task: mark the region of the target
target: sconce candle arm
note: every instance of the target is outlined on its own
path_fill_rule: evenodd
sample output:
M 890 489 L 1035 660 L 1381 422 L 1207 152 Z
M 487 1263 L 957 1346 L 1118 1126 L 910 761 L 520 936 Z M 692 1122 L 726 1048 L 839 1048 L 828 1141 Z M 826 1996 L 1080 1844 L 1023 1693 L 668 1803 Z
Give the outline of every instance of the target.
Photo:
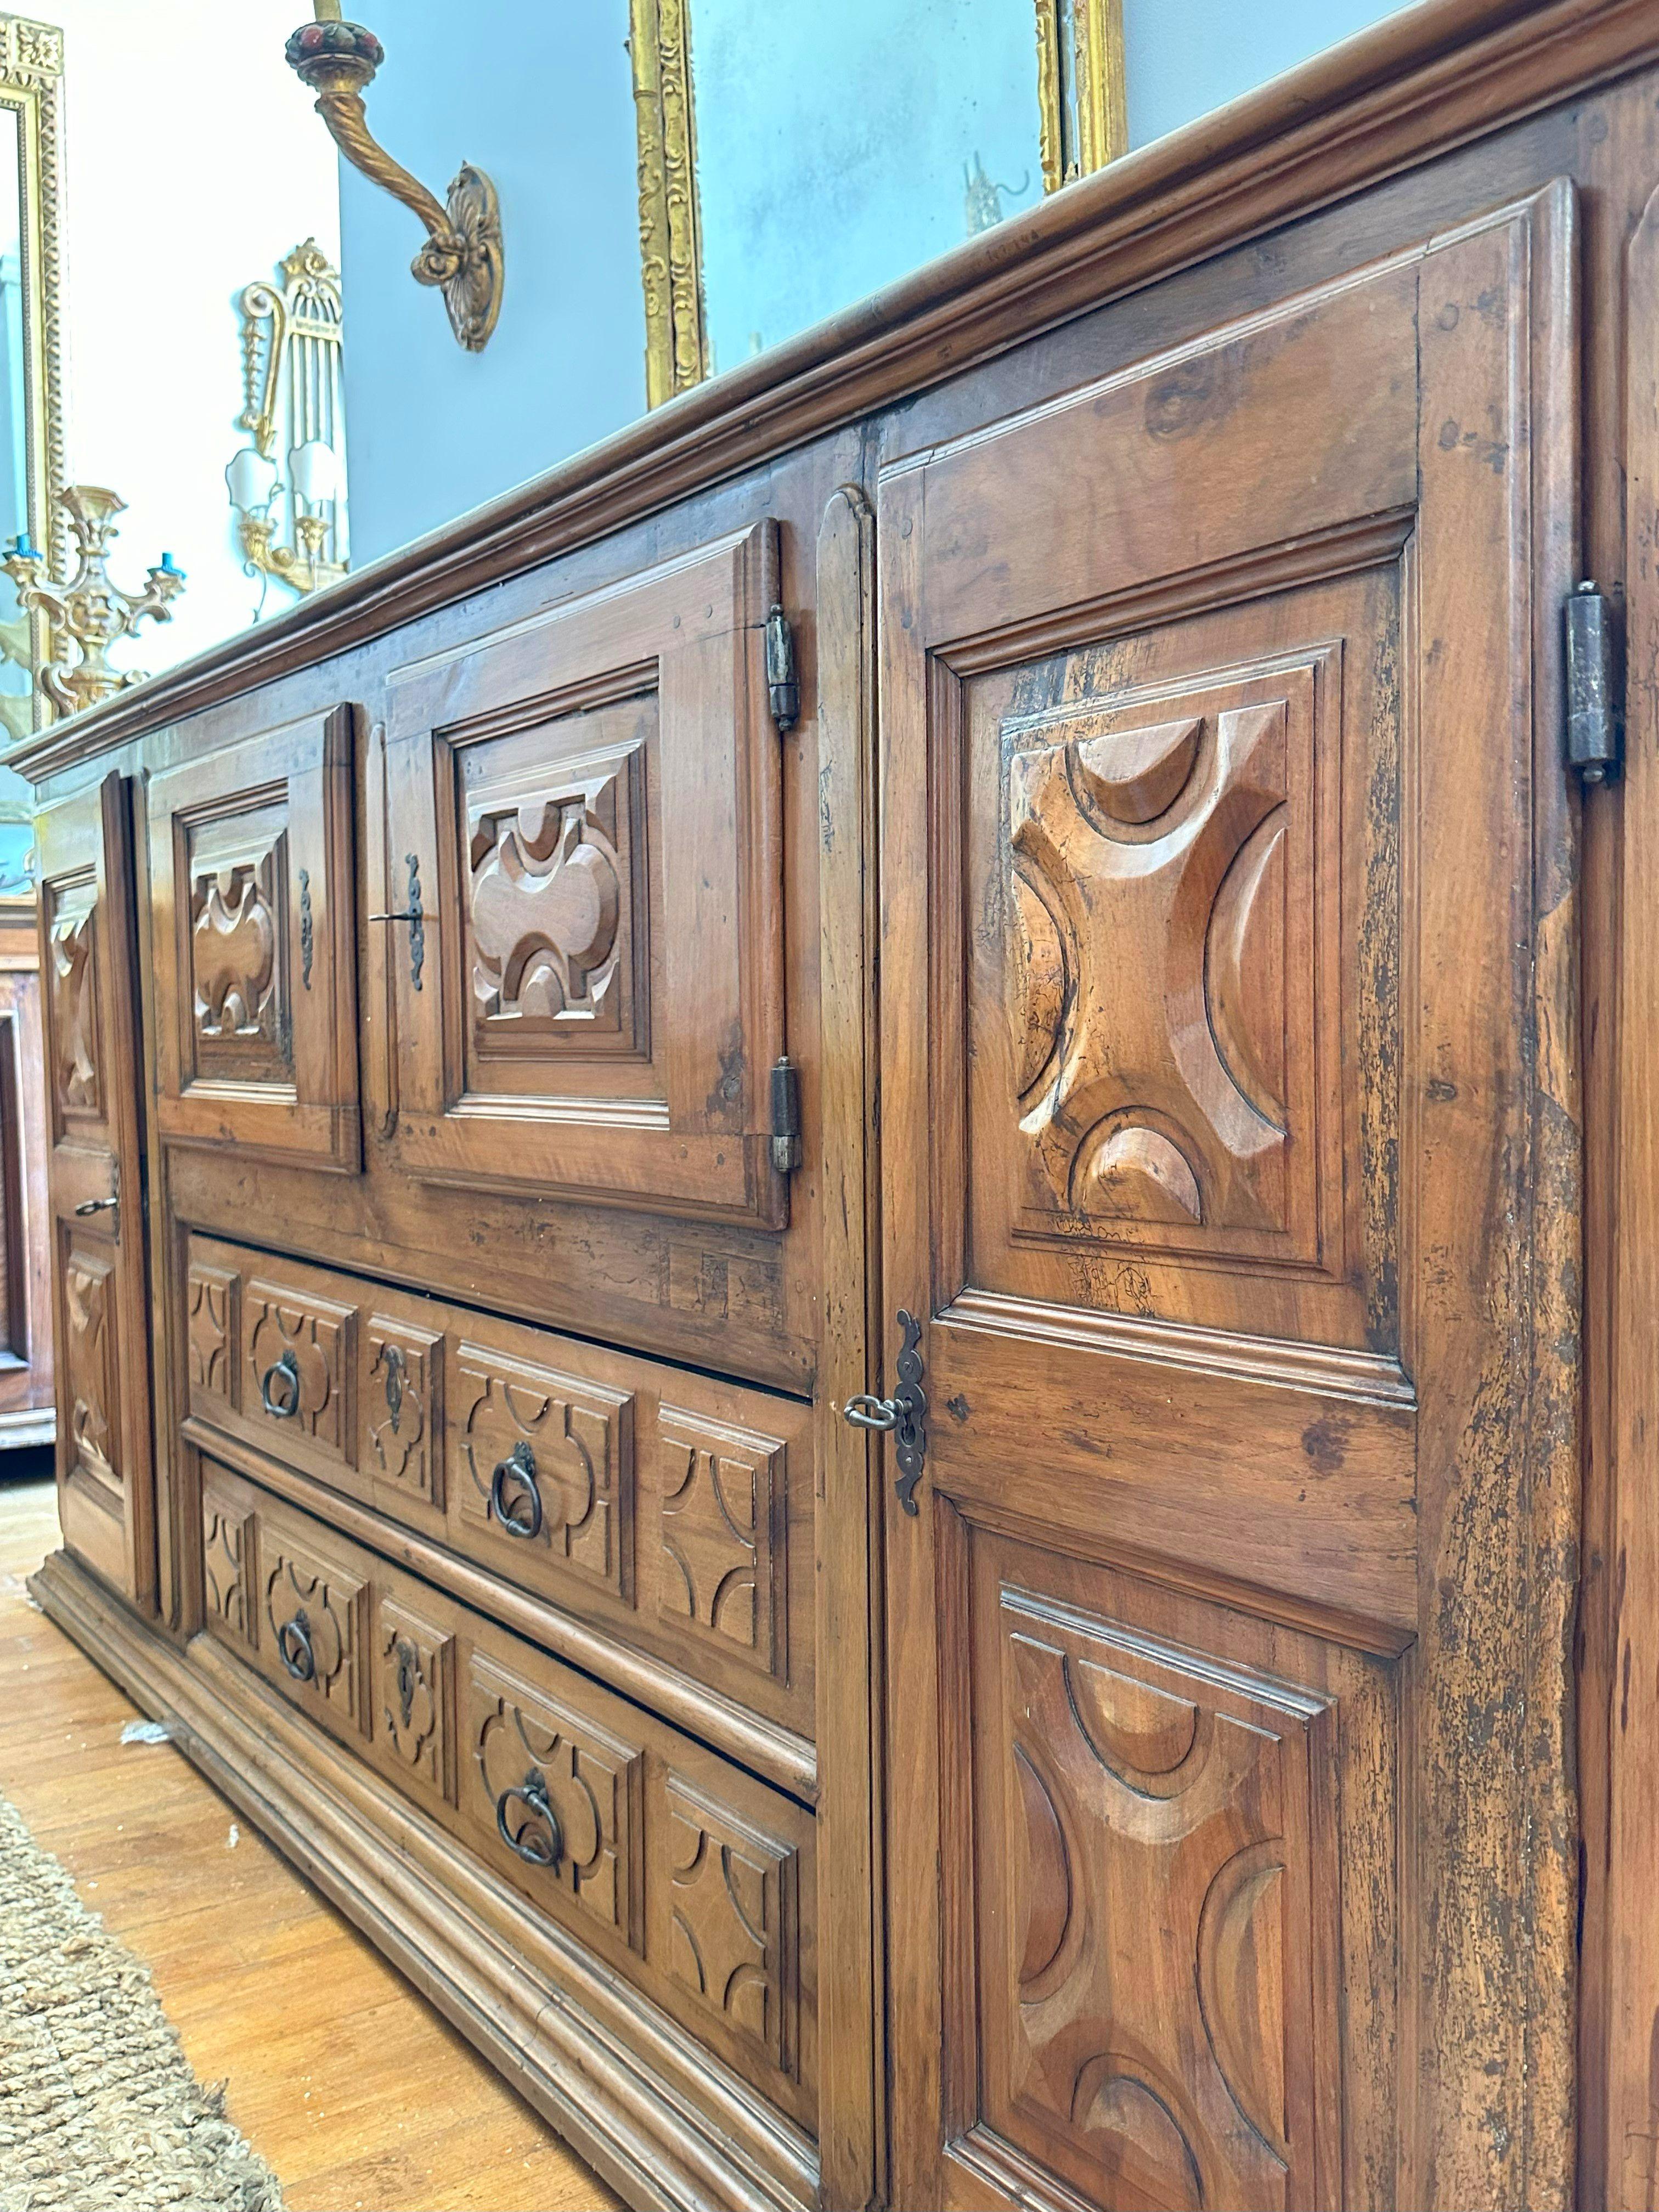
M 362 173 L 409 207 L 427 228 L 428 239 L 410 265 L 417 282 L 442 289 L 455 337 L 469 350 L 481 350 L 495 327 L 505 272 L 499 198 L 487 174 L 464 163 L 442 203 L 382 148 L 369 130 L 363 94 L 384 58 L 384 49 L 373 33 L 334 14 L 320 19 L 294 32 L 284 50 L 290 65 L 317 96 L 316 106 L 341 153 Z

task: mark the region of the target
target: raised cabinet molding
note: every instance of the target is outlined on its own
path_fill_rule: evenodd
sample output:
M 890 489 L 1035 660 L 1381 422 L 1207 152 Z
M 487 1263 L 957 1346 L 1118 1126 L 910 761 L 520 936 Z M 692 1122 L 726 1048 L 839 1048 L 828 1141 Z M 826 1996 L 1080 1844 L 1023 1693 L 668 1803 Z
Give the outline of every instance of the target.
M 750 529 L 465 646 L 397 670 L 388 689 L 385 879 L 373 892 L 387 910 L 410 910 L 417 881 L 423 922 L 386 924 L 395 1085 L 392 1157 L 415 1175 L 462 1188 L 554 1190 L 658 1211 L 780 1227 L 787 1218 L 787 1184 L 769 1159 L 769 1070 L 784 1049 L 780 746 L 764 681 L 763 625 L 777 584 L 776 531 L 769 523 Z
M 156 1499 L 150 1417 L 149 1307 L 147 1279 L 131 802 L 128 780 L 113 773 L 91 789 L 50 807 L 37 819 L 47 1130 L 46 1194 L 52 1250 L 59 1513 L 65 1539 L 109 1584 L 143 1610 L 154 1606 L 156 1586 Z
M 353 1170 L 360 1164 L 352 819 L 353 714 L 344 705 L 155 776 L 149 784 L 150 878 L 157 1010 L 158 1127 L 169 1143 L 234 1148 L 242 1155 Z
M 64 1550 L 36 1578 L 42 1601 L 634 2204 L 684 2212 L 1146 2212 L 1146 2207 L 1654 2212 L 1659 1957 L 1646 1839 L 1659 1824 L 1654 1206 L 1659 616 L 1659 11 L 1623 0 L 1423 0 L 1200 125 L 1152 144 L 283 617 L 14 748 L 41 792 L 41 974 Z M 1629 630 L 1624 779 L 1589 789 L 1570 771 L 1563 607 L 1589 580 Z M 926 1396 L 925 1448 L 845 1418 L 905 1385 Z M 772 1146 L 770 1076 L 786 1052 L 798 1078 L 802 1158 Z

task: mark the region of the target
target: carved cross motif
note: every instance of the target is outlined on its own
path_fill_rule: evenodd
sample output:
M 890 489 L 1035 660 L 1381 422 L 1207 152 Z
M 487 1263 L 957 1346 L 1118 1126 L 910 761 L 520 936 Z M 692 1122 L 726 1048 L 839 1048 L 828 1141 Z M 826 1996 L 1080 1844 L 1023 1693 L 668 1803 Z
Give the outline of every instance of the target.
M 662 1557 L 658 1610 L 719 1641 L 720 1646 L 771 1669 L 779 1665 L 778 1633 L 782 1612 L 781 1549 L 775 1551 L 774 1522 L 781 1502 L 785 1455 L 776 1441 L 710 1424 L 665 1406 L 660 1418 L 660 1530 Z
M 192 898 L 192 953 L 195 1010 L 199 1030 L 205 1035 L 226 1037 L 270 1035 L 276 965 L 276 928 L 264 866 L 242 862 L 228 869 L 197 877 Z
M 1297 2203 L 1310 2163 L 1311 2104 L 1286 2057 L 1311 2032 L 1306 1950 L 1311 1929 L 1308 1732 L 1318 1724 L 1319 1702 L 1275 1685 L 1213 1686 L 1172 1653 L 1124 1647 L 1045 1620 L 1011 1595 L 1002 1624 L 1012 1718 L 1007 1799 L 1015 1847 L 1006 1869 L 1013 1943 L 989 1971 L 1016 2039 L 993 2103 L 1011 2100 L 1015 2139 L 1031 2131 L 1095 2171 L 1103 2160 L 1141 2201 L 1172 2205 Z
M 1137 728 L 1105 731 L 1012 755 L 1009 763 L 1011 1016 L 1034 1204 L 1049 1212 L 1194 1225 L 1281 1229 L 1286 1224 L 1283 844 L 1286 794 L 1285 707 L 1282 701 Z
M 672 1936 L 669 1964 L 674 1978 L 784 2069 L 792 2063 L 793 2030 L 787 1980 L 792 1966 L 793 1926 L 794 1854 L 789 1848 L 753 1832 L 676 1777 L 667 1781 L 666 1800 L 671 1822 Z

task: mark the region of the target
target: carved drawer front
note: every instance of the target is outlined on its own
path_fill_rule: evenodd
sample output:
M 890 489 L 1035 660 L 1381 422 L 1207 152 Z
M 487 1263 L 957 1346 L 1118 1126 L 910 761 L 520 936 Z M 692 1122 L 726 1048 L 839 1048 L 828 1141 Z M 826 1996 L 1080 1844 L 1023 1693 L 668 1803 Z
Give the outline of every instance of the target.
M 351 1413 L 355 1360 L 356 1308 L 259 1273 L 249 1276 L 244 1290 L 242 1405 L 263 1426 L 265 1448 L 286 1457 L 289 1438 L 302 1438 L 318 1451 L 339 1460 L 351 1457 L 356 1441 Z
M 635 1981 L 705 2045 L 807 2126 L 816 2126 L 814 1821 L 805 1809 L 574 1672 L 479 1626 L 466 1663 L 460 1793 L 464 1834 L 541 1911 Z
M 444 1335 L 371 1310 L 362 1328 L 359 1464 L 380 1495 L 390 1492 L 402 1505 L 441 1510 L 444 1503 Z
M 204 1463 L 201 1488 L 204 1580 L 204 1619 L 210 1632 L 246 1652 L 257 1650 L 259 1622 L 256 1513 L 246 1486 L 209 1462 Z
M 775 528 L 767 524 L 392 674 L 385 743 L 386 816 L 370 879 L 377 906 L 422 919 L 392 925 L 385 957 L 397 1043 L 394 1150 L 412 1172 L 451 1184 L 597 1195 L 621 1205 L 780 1227 L 787 1220 L 787 1185 L 769 1157 L 769 1070 L 783 1050 L 781 763 L 764 676 L 763 624 L 777 591 Z
M 635 1482 L 633 1394 L 593 1384 L 567 1372 L 508 1357 L 464 1339 L 457 1347 L 451 1403 L 451 1455 L 454 1469 L 452 1525 L 465 1547 L 526 1584 L 557 1595 L 586 1587 L 628 1603 L 631 1599 Z
M 538 1904 L 591 1937 L 599 1931 L 635 1953 L 644 1951 L 643 1795 L 645 1753 L 636 1735 L 606 1729 L 586 1710 L 578 1677 L 568 1677 L 564 1697 L 535 1688 L 510 1668 L 474 1650 L 469 1671 L 465 1732 L 468 1767 L 462 1802 L 472 1839 Z
M 520 1610 L 525 1599 L 617 1636 L 657 1680 L 671 1669 L 692 1698 L 709 1691 L 806 1739 L 815 1732 L 811 1408 L 781 1396 L 686 1373 L 382 1284 L 198 1235 L 191 1239 L 181 1292 L 189 1380 L 188 1440 L 213 1453 L 242 1445 L 444 1547 L 465 1576 L 483 1569 Z M 351 1534 L 385 1540 L 348 1519 Z
M 680 1632 L 767 1674 L 781 1676 L 787 1673 L 787 1449 L 780 1439 L 721 1424 L 664 1401 L 659 1417 L 656 1586 L 658 1617 Z
M 453 1802 L 455 1796 L 455 1638 L 431 1617 L 431 1608 L 418 1601 L 381 1594 L 376 1608 L 370 1668 L 373 1730 L 377 1760 L 397 1781 L 416 1794 Z
M 466 1604 L 201 1453 L 202 1612 L 207 1633 L 378 1773 L 469 1855 L 471 1908 L 489 1913 L 520 1948 L 527 1970 L 558 1983 L 576 1954 L 633 1990 L 657 2016 L 648 2033 L 684 2046 L 693 2073 L 757 2092 L 811 2134 L 817 2128 L 815 1819 L 807 1808 L 701 1745 L 658 1716 L 485 1620 Z
M 151 876 L 156 967 L 158 1122 L 167 1140 L 349 1170 L 360 1164 L 351 836 L 352 716 L 343 708 L 252 738 L 155 777 L 149 790 Z
M 367 1677 L 372 1595 L 364 1575 L 345 1563 L 350 1554 L 307 1524 L 270 1508 L 260 1508 L 257 1536 L 257 1654 L 261 1668 L 288 1693 L 341 1732 L 367 1739 L 372 1728 Z

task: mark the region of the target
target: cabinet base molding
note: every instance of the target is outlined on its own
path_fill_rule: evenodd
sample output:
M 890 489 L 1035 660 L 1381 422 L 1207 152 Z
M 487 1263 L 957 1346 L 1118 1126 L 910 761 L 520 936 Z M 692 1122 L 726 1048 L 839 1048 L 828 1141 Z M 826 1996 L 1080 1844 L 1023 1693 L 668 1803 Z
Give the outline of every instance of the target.
M 184 1650 L 143 1625 L 68 1553 L 51 1556 L 28 1584 L 43 1609 L 147 1714 L 167 1723 L 179 1748 L 482 2051 L 525 2098 L 633 2206 L 694 2212 L 804 2212 L 818 2203 L 815 2148 L 755 2096 L 678 2040 L 672 2025 L 573 1947 L 556 1946 L 545 1932 L 520 1949 L 490 1925 L 489 1911 L 513 1911 L 511 1895 L 350 1758 L 200 1637 Z

